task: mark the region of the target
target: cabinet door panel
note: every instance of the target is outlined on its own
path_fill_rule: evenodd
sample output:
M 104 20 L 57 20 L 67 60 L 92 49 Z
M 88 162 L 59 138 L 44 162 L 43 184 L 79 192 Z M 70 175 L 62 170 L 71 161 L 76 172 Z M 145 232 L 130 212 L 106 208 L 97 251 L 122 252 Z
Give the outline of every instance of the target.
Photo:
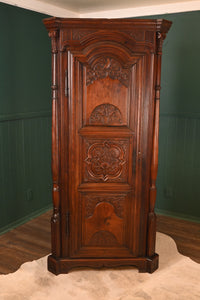
M 129 139 L 122 139 L 112 137 L 106 138 L 94 138 L 88 137 L 83 139 L 83 145 L 82 149 L 83 155 L 83 175 L 82 182 L 127 182 L 128 180 L 129 151 L 130 145 Z
M 108 77 L 102 79 L 96 80 L 91 84 L 87 86 L 87 92 L 85 96 L 83 109 L 84 121 L 85 125 L 113 126 L 121 126 L 128 125 L 129 111 L 129 100 L 127 87 L 125 86 L 116 79 L 111 79 Z
M 146 69 L 150 68 L 150 64 L 146 64 L 145 55 L 129 55 L 123 60 L 112 51 L 108 53 L 101 44 L 101 52 L 96 50 L 95 45 L 90 45 L 89 53 L 83 49 L 75 53 L 68 53 L 68 68 L 71 75 L 69 79 L 69 86 L 70 90 L 68 107 L 69 127 L 69 143 L 68 147 L 69 155 L 69 176 L 68 195 L 70 203 L 70 257 L 136 257 L 140 255 L 145 255 L 147 210 L 141 211 L 146 204 L 147 199 L 142 190 L 142 166 L 138 153 L 142 151 L 141 142 L 141 123 L 146 122 L 147 116 L 143 115 L 142 103 L 145 93 L 145 79 L 144 64 Z M 139 232 L 143 232 L 142 237 Z
M 82 225 L 81 238 L 81 247 L 79 255 L 84 256 L 88 256 L 88 250 L 91 256 L 91 249 L 96 255 L 105 256 L 110 256 L 118 254 L 120 256 L 134 256 L 129 246 L 129 241 L 127 236 L 128 224 L 128 218 L 130 221 L 130 199 L 129 194 L 123 193 L 97 193 L 91 192 L 82 194 L 80 198 L 81 200 L 81 221 Z

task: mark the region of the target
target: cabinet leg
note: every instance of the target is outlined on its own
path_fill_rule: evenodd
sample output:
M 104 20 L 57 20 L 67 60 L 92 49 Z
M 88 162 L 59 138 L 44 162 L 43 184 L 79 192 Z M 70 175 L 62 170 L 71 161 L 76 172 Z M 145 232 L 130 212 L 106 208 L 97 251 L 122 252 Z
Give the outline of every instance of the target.
M 158 254 L 156 254 L 152 257 L 147 259 L 147 271 L 148 273 L 152 273 L 156 270 L 158 269 L 159 263 L 159 258 Z
M 147 273 L 152 273 L 158 269 L 159 263 L 159 258 L 158 254 L 155 254 L 155 255 L 149 258 L 147 258 L 146 263 L 143 265 L 138 267 L 139 273 L 144 273 L 149 272 Z
M 49 257 L 48 255 L 48 260 L 47 262 L 48 266 L 48 270 L 52 273 L 56 275 L 59 275 L 60 273 L 60 266 L 59 261 L 54 258 L 54 257 L 50 255 Z

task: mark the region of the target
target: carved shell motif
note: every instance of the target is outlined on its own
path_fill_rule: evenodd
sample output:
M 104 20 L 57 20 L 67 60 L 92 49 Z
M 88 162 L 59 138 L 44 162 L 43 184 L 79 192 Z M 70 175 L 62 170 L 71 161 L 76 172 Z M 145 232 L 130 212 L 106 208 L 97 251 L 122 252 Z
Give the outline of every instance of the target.
M 129 70 L 122 67 L 120 63 L 114 59 L 112 58 L 106 57 L 108 58 L 103 58 L 99 59 L 97 63 L 92 67 L 87 67 L 86 80 L 86 85 L 90 85 L 91 84 L 96 80 L 105 78 L 108 76 L 112 79 L 118 79 L 121 83 L 127 87 L 128 86 L 129 76 Z
M 106 246 L 117 246 L 119 244 L 114 234 L 108 231 L 101 230 L 101 231 L 96 232 L 92 237 L 89 243 L 90 246 L 101 246 L 99 247 Z
M 110 125 L 120 125 L 122 122 L 122 118 L 120 110 L 115 106 L 111 104 L 107 103 L 106 103 L 104 104 L 103 104 L 96 106 L 92 112 L 90 117 L 89 122 L 92 125 L 105 125 L 103 126 Z
M 123 150 L 119 145 L 106 141 L 102 142 L 104 143 L 95 143 L 90 146 L 88 150 L 88 154 L 86 159 L 84 160 L 87 164 L 87 169 L 90 175 L 94 178 L 99 179 L 103 179 L 101 180 L 106 181 L 109 179 L 113 179 L 117 178 L 121 175 L 122 171 L 122 168 L 126 161 L 125 160 L 125 155 Z
M 94 212 L 96 205 L 102 202 L 106 202 L 112 205 L 113 205 L 116 214 L 119 218 L 123 218 L 124 212 L 124 200 L 125 196 L 123 195 L 114 195 L 110 196 L 106 195 L 107 196 L 87 196 L 85 202 L 85 206 L 86 218 L 88 218 L 92 216 Z

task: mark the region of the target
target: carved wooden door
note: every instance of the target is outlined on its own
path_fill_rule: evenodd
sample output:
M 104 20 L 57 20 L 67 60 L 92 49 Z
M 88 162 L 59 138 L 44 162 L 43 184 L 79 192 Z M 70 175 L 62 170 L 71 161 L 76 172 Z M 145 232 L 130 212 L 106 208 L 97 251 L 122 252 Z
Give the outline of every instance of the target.
M 65 127 L 69 137 L 68 144 L 68 173 L 69 220 L 69 256 L 73 258 L 78 257 L 135 257 L 145 255 L 146 247 L 148 181 L 151 151 L 147 155 L 147 146 L 152 134 L 152 125 L 148 125 L 149 121 L 149 114 L 153 92 L 153 57 L 148 49 L 141 43 L 136 44 L 134 39 L 126 34 L 107 31 L 91 33 L 85 36 L 83 41 L 78 46 L 68 45 L 64 65 L 68 63 L 67 74 L 66 82 L 68 82 L 68 122 Z M 146 171 L 142 175 L 142 164 Z

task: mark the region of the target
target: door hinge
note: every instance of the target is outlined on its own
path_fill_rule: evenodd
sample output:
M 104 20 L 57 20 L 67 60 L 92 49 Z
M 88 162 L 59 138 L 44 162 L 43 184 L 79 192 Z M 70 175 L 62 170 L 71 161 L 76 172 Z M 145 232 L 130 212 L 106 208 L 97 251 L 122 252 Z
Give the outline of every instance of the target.
M 69 222 L 70 214 L 71 213 L 67 212 L 66 217 L 66 235 L 69 236 Z
M 66 69 L 65 74 L 65 95 L 67 98 L 69 93 L 68 80 L 68 72 Z

